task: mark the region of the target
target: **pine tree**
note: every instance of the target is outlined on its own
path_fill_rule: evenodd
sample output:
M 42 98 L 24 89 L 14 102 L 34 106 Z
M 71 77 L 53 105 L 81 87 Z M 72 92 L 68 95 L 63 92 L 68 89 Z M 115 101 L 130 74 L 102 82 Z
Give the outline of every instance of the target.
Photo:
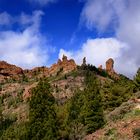
M 87 71 L 86 78 L 86 84 L 87 86 L 85 90 L 85 102 L 83 108 L 83 116 L 84 124 L 85 124 L 87 129 L 87 133 L 91 133 L 98 129 L 104 125 L 103 113 L 101 101 L 101 98 L 98 85 L 96 77 L 89 71 L 88 73 Z
M 42 79 L 39 83 L 37 87 L 32 90 L 32 94 L 31 99 L 29 103 L 30 107 L 29 118 L 30 123 L 29 121 L 28 138 L 28 139 L 33 140 L 56 140 L 57 138 L 57 127 L 56 114 L 54 108 L 55 100 L 52 94 L 51 93 L 51 88 L 47 80 L 46 79 Z
M 136 75 L 134 79 L 136 86 L 138 89 L 139 91 L 140 89 L 140 68 L 139 68 Z
M 85 81 L 85 85 L 86 87 L 84 91 L 78 91 L 75 96 L 71 99 L 71 102 L 69 107 L 68 124 L 70 124 L 70 128 L 71 130 L 75 129 L 71 127 L 79 127 L 79 125 L 83 125 L 84 126 L 81 132 L 86 131 L 86 133 L 91 133 L 98 129 L 104 125 L 103 113 L 101 101 L 101 96 L 100 94 L 98 85 L 97 80 L 93 72 L 89 71 L 86 74 Z
M 0 130 L 2 130 L 3 117 L 2 110 L 0 106 Z

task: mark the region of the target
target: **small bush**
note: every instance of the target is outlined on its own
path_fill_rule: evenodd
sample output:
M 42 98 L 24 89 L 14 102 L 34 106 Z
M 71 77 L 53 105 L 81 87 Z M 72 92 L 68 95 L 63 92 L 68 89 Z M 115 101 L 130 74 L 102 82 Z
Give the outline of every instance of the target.
M 114 128 L 110 129 L 104 134 L 107 136 L 113 135 L 116 131 L 116 129 Z
M 23 88 L 18 91 L 18 95 L 21 95 L 22 97 L 24 90 Z
M 138 109 L 135 110 L 135 115 L 138 116 L 140 115 L 140 110 Z
M 0 85 L 0 91 L 2 91 L 2 85 Z
M 140 127 L 136 128 L 134 128 L 133 131 L 133 135 L 139 138 L 140 138 Z
M 133 107 L 133 104 L 132 104 L 128 102 L 125 102 L 127 103 L 123 103 L 120 107 L 117 108 L 107 115 L 107 120 L 115 121 L 119 119 L 122 119 L 123 118 L 125 114 L 130 112 L 132 107 Z
M 63 70 L 63 68 L 60 68 L 56 75 L 58 76 Z
M 65 89 L 68 89 L 69 87 L 69 85 L 65 85 Z

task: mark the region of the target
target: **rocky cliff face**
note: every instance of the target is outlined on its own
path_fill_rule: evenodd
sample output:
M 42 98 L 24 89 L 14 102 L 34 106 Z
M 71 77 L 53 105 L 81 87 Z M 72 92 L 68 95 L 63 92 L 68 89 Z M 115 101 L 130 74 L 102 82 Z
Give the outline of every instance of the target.
M 51 75 L 55 75 L 60 72 L 61 72 L 62 70 L 63 74 L 69 73 L 71 71 L 76 69 L 77 67 L 77 66 L 74 60 L 72 59 L 68 60 L 67 57 L 68 56 L 63 55 L 63 56 L 62 60 L 59 59 L 57 63 L 57 64 L 52 65 L 49 69 L 48 71 L 50 72 L 47 72 Z
M 14 65 L 8 64 L 8 63 L 4 61 L 0 61 L 0 73 L 1 75 L 10 76 L 19 74 L 23 74 L 23 70 L 20 68 Z
M 23 74 L 23 70 L 21 68 L 14 65 L 8 64 L 8 63 L 4 61 L 0 61 L 0 82 L 4 81 L 5 78 L 7 78 L 11 77 L 17 79 L 18 77 L 18 75 L 22 75 Z
M 53 64 L 50 68 L 44 66 L 42 67 L 37 67 L 30 70 L 23 70 L 20 68 L 14 65 L 8 64 L 8 63 L 4 61 L 0 61 L 0 81 L 1 81 L 8 77 L 16 78 L 20 76 L 18 75 L 26 76 L 28 78 L 32 78 L 37 77 L 35 78 L 40 78 L 44 76 L 47 77 L 54 76 L 60 74 L 65 74 L 77 69 L 77 66 L 74 60 L 72 59 L 68 60 L 67 56 L 63 55 L 62 60 L 60 59 L 58 59 L 57 63 Z M 114 71 L 114 60 L 111 58 L 106 61 L 106 68 L 105 70 L 112 78 L 119 79 L 119 75 Z M 82 66 L 85 66 L 86 64 L 86 58 L 84 57 Z M 105 69 L 102 69 L 102 65 L 98 68 L 101 71 Z
M 71 72 L 71 71 L 76 69 L 77 67 L 77 66 L 74 60 L 72 59 L 68 60 L 67 57 L 68 56 L 63 55 L 63 56 L 62 60 L 59 59 L 57 63 L 52 65 L 50 68 L 44 67 L 46 66 L 41 67 L 37 67 L 30 70 L 26 69 L 28 70 L 23 70 L 20 68 L 14 65 L 8 64 L 8 63 L 4 61 L 0 61 L 0 79 L 4 79 L 6 77 L 18 77 L 18 75 L 23 74 L 29 78 L 31 78 L 35 76 L 38 76 L 36 77 L 40 78 L 44 76 L 46 77 L 58 75 L 56 74 L 61 73 L 65 74 Z
M 30 78 L 36 75 L 38 76 L 38 78 L 45 76 L 45 77 L 54 76 L 60 73 L 65 74 L 71 72 L 72 70 L 76 70 L 77 66 L 74 60 L 72 59 L 68 60 L 67 57 L 68 56 L 63 55 L 63 56 L 62 60 L 58 59 L 58 62 L 54 64 L 49 68 L 45 67 L 37 67 L 31 70 L 24 70 L 25 75 Z

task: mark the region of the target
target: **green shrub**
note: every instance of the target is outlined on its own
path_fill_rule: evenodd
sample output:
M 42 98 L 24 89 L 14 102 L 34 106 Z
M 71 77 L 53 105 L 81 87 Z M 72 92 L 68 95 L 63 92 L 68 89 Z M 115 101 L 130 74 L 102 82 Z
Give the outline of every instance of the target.
M 50 84 L 49 84 L 47 79 L 41 79 L 37 86 L 33 89 L 32 90 L 32 94 L 31 99 L 29 103 L 30 108 L 29 111 L 29 118 L 28 135 L 28 139 L 34 139 L 39 140 L 37 139 L 53 140 L 57 139 L 58 135 L 57 119 L 56 114 L 54 109 L 55 101 L 55 100 L 52 94 L 51 93 L 51 89 Z
M 116 131 L 116 128 L 110 128 L 112 129 L 108 129 L 108 131 L 104 134 L 107 136 L 113 135 Z
M 135 115 L 138 116 L 140 116 L 140 109 L 136 109 L 135 111 Z
M 85 129 L 85 133 L 89 133 L 88 134 L 93 132 L 100 128 L 104 125 L 103 113 L 101 101 L 101 97 L 99 91 L 97 80 L 93 73 L 92 74 L 89 70 L 86 74 L 85 82 L 86 86 L 87 87 L 83 90 L 85 91 L 77 91 L 77 93 L 71 98 L 68 110 L 68 116 L 67 121 L 68 127 L 70 127 L 70 129 L 74 129 L 69 126 L 72 122 L 76 122 L 77 125 L 80 124 L 82 124 L 83 125 Z M 75 126 L 77 127 L 79 126 Z
M 2 85 L 0 83 L 0 91 L 2 91 Z
M 56 75 L 58 76 L 63 70 L 63 66 L 62 68 L 60 68 Z
M 140 138 L 140 127 L 136 128 L 134 128 L 133 131 L 133 135 L 139 138 Z
M 134 79 L 135 84 L 137 89 L 140 90 L 140 68 L 139 68 Z
M 29 81 L 28 77 L 24 74 L 23 73 L 22 80 L 24 82 L 29 82 Z
M 125 115 L 125 114 L 130 112 L 131 111 L 131 107 L 132 109 L 134 105 L 130 102 L 125 102 L 127 103 L 124 103 L 119 107 L 114 110 L 110 113 L 108 114 L 106 119 L 109 121 L 117 121 L 115 120 L 122 119 Z
M 18 124 L 13 124 L 11 125 L 5 130 L 0 138 L 0 139 L 5 140 L 26 140 L 25 134 L 26 136 L 27 131 L 26 127 L 27 127 L 26 123 L 22 122 L 24 123 Z

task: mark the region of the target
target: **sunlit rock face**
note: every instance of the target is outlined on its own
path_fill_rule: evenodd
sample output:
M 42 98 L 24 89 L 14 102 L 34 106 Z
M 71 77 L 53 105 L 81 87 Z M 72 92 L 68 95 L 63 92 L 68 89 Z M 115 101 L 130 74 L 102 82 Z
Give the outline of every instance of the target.
M 19 74 L 23 74 L 23 70 L 20 68 L 14 65 L 8 64 L 8 63 L 4 61 L 0 61 L 0 74 L 6 76 L 10 76 Z
M 53 76 L 54 76 L 61 73 L 61 74 L 65 74 L 71 72 L 72 70 L 76 70 L 77 68 L 77 66 L 74 60 L 72 59 L 68 60 L 67 57 L 68 56 L 63 55 L 62 60 L 60 59 L 58 59 L 57 63 L 55 63 L 50 67 L 49 68 L 44 66 L 42 67 L 37 67 L 31 70 L 24 70 L 24 74 L 28 77 L 30 78 L 36 75 L 39 77 L 37 78 L 40 78 L 44 76 L 46 77 Z
M 62 73 L 65 74 L 71 71 L 76 69 L 77 67 L 77 66 L 74 60 L 72 59 L 68 60 L 67 57 L 68 56 L 63 55 L 63 57 L 61 61 L 59 58 L 57 63 L 52 65 L 49 69 L 49 74 L 54 75 L 55 75 L 60 71 L 64 72 Z
M 109 58 L 106 62 L 106 71 L 112 78 L 119 79 L 119 75 L 115 72 L 114 67 L 114 60 L 111 58 Z
M 114 60 L 111 58 L 109 58 L 106 62 L 106 70 L 108 73 L 113 74 L 115 72 L 114 69 Z

